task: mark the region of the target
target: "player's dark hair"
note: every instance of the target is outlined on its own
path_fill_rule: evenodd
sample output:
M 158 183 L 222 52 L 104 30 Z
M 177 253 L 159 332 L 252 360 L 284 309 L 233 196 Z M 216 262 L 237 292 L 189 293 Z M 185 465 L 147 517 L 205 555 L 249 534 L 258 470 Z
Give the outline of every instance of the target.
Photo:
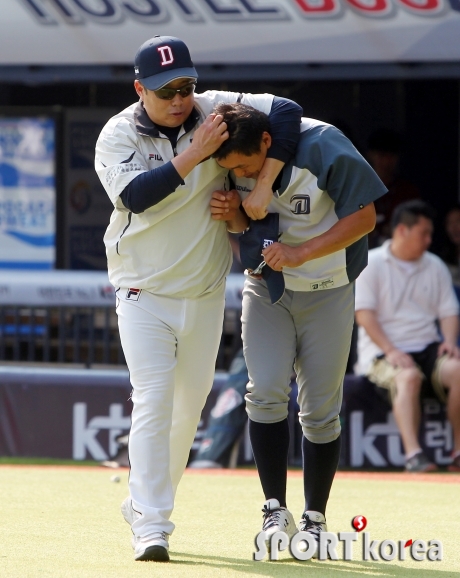
M 416 199 L 402 203 L 396 206 L 391 217 L 391 230 L 394 231 L 399 224 L 403 224 L 410 228 L 418 222 L 421 216 L 434 222 L 436 214 L 432 206 L 422 200 Z
M 213 109 L 213 113 L 222 115 L 224 121 L 227 125 L 227 129 L 229 133 L 229 137 L 212 156 L 218 159 L 225 159 L 230 153 L 238 153 L 247 156 L 260 152 L 263 133 L 270 132 L 270 124 L 268 116 L 264 113 L 253 108 L 253 107 L 239 103 L 230 104 L 220 103 Z

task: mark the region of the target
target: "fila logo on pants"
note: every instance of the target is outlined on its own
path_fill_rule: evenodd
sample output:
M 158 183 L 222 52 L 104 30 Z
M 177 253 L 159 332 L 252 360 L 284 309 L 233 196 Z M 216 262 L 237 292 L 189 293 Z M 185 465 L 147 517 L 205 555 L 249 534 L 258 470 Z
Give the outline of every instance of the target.
M 135 301 L 139 301 L 140 295 L 142 291 L 142 290 L 135 288 L 129 288 L 126 295 L 126 299 L 128 300 Z

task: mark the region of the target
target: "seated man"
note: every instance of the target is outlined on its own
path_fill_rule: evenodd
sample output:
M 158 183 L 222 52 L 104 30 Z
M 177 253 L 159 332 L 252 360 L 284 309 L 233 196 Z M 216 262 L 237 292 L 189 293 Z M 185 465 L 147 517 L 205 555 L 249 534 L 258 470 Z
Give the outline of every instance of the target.
M 427 251 L 432 239 L 433 225 L 432 209 L 420 199 L 400 204 L 392 215 L 392 238 L 381 247 L 369 251 L 369 264 L 356 281 L 356 319 L 359 326 L 358 347 L 358 372 L 365 375 L 376 384 L 389 390 L 393 406 L 393 411 L 402 439 L 406 456 L 406 471 L 424 472 L 437 470 L 437 466 L 429 461 L 421 449 L 418 438 L 421 415 L 420 396 L 435 397 L 447 404 L 447 415 L 454 432 L 454 450 L 452 464 L 447 469 L 460 472 L 460 352 L 456 345 L 459 325 L 459 308 L 448 269 L 440 259 Z
M 242 262 L 252 273 L 246 277 L 243 293 L 242 326 L 243 348 L 249 375 L 248 391 L 245 397 L 251 443 L 265 499 L 263 529 L 268 540 L 274 532 L 281 530 L 291 536 L 298 532 L 292 515 L 287 509 L 286 491 L 289 438 L 288 409 L 291 375 L 294 362 L 298 386 L 299 419 L 303 430 L 304 491 L 305 503 L 298 529 L 309 533 L 314 541 L 313 557 L 316 553 L 320 532 L 327 530 L 325 515 L 327 502 L 340 456 L 340 412 L 343 380 L 349 354 L 354 314 L 354 280 L 367 263 L 367 234 L 375 225 L 374 200 L 385 194 L 386 189 L 373 170 L 343 134 L 334 127 L 313 119 L 303 118 L 301 128 L 301 138 L 293 161 L 288 163 L 273 186 L 274 194 L 265 219 L 251 222 L 250 229 L 240 238 L 241 248 L 248 248 L 248 237 L 255 240 L 255 263 L 247 264 L 242 250 Z M 272 142 L 267 116 L 243 104 L 223 104 L 213 109 L 226 121 L 229 138 L 214 154 L 219 165 L 230 170 L 240 196 L 245 198 L 251 193 Z M 244 231 L 250 222 L 239 209 L 241 199 L 236 191 L 215 191 L 211 203 L 212 218 L 224 220 L 231 231 Z M 266 228 L 271 230 L 259 237 L 254 233 Z

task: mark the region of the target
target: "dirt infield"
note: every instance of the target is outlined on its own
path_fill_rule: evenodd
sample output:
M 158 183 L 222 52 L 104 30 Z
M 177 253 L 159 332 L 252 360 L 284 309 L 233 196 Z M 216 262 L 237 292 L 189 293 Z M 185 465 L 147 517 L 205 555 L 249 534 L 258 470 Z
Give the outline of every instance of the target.
M 420 473 L 373 471 L 338 471 L 336 475 L 336 479 L 345 479 L 387 481 L 420 482 L 445 483 L 448 484 L 460 484 L 460 473 L 435 472 L 433 473 Z M 81 465 L 49 465 L 15 464 L 0 464 L 0 470 L 12 468 L 16 469 L 20 468 L 41 470 L 43 469 L 50 470 L 54 469 L 58 470 L 97 471 L 106 471 L 108 474 L 112 472 L 128 472 L 128 468 L 108 468 L 95 466 Z M 247 468 L 225 469 L 199 469 L 187 468 L 186 475 L 196 475 L 237 476 L 253 477 L 257 476 L 257 470 Z M 303 475 L 301 470 L 288 470 L 288 477 L 295 478 Z

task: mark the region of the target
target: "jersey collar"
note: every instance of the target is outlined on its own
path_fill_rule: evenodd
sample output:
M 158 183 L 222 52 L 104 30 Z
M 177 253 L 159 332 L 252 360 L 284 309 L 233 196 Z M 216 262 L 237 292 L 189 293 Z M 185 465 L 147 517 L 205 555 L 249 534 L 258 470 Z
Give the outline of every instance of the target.
M 138 133 L 143 136 L 156 137 L 160 137 L 160 131 L 158 127 L 150 118 L 145 110 L 141 101 L 139 101 L 135 108 L 134 113 L 135 126 Z M 194 106 L 191 113 L 184 123 L 183 126 L 185 133 L 192 130 L 200 118 L 200 114 Z

